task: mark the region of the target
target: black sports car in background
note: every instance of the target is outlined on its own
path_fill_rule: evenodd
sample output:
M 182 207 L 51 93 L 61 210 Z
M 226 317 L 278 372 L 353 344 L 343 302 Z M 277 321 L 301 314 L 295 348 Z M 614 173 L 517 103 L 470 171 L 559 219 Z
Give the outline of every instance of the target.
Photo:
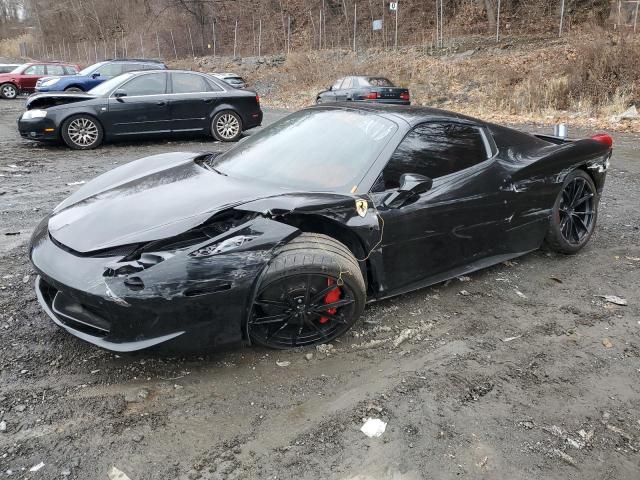
M 380 103 L 402 105 L 410 105 L 410 97 L 409 90 L 405 88 L 397 87 L 389 80 L 383 77 L 363 76 L 350 76 L 339 79 L 325 91 L 319 93 L 316 98 L 316 104 L 347 101 L 359 101 L 373 103 Z
M 18 121 L 19 132 L 24 138 L 45 141 L 62 139 L 69 147 L 76 149 L 91 149 L 97 147 L 105 140 L 146 136 L 165 136 L 169 134 L 202 133 L 211 135 L 220 141 L 237 141 L 244 131 L 260 125 L 263 117 L 257 93 L 233 88 L 224 82 L 210 76 L 190 71 L 173 71 L 152 70 L 126 73 L 106 81 L 86 93 L 69 93 L 63 92 L 34 94 L 28 98 L 25 112 Z
M 94 179 L 58 205 L 33 233 L 29 256 L 39 274 L 36 285 L 39 302 L 55 323 L 76 336 L 110 350 L 132 351 L 167 342 L 203 348 L 246 341 L 279 349 L 328 342 L 347 331 L 361 315 L 366 303 L 426 286 L 510 259 L 539 248 L 545 242 L 558 252 L 576 253 L 589 241 L 596 224 L 598 205 L 612 151 L 608 134 L 575 141 L 532 135 L 441 110 L 353 104 L 318 106 L 295 112 L 224 153 L 172 153 L 144 158 L 119 167 Z

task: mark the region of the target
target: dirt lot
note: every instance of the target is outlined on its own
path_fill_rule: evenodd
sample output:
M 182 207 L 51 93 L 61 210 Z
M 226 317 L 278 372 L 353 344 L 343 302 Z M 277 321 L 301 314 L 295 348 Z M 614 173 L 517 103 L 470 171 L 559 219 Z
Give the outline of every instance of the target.
M 15 122 L 23 101 L 1 101 L 0 112 L 0 478 L 56 478 L 105 479 L 114 465 L 134 480 L 151 479 L 331 478 L 346 479 L 488 478 L 493 479 L 640 479 L 640 207 L 640 164 L 637 135 L 617 135 L 597 231 L 590 245 L 578 256 L 566 257 L 540 251 L 476 274 L 370 306 L 356 329 L 328 350 L 302 349 L 283 353 L 253 348 L 187 358 L 165 358 L 149 354 L 115 355 L 79 341 L 55 327 L 38 306 L 33 289 L 34 274 L 25 252 L 30 233 L 41 217 L 81 183 L 117 165 L 150 154 L 173 150 L 223 149 L 227 146 L 203 140 L 110 145 L 94 152 L 77 152 L 25 142 L 18 137 Z M 368 439 L 359 429 L 367 416 L 389 422 L 381 438 Z M 597 295 L 614 294 L 628 299 L 629 306 L 614 306 Z M 283 113 L 268 111 L 266 123 Z M 37 472 L 28 471 L 43 462 Z

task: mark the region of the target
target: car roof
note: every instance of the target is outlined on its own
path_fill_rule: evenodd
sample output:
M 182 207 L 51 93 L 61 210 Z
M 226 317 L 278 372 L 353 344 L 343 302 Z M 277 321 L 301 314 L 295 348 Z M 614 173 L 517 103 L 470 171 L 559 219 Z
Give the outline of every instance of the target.
M 116 58 L 114 59 L 109 59 L 102 62 L 100 63 L 117 62 L 125 62 L 144 63 L 148 63 L 163 64 L 163 62 L 159 60 L 153 59 L 131 58 Z
M 345 109 L 363 111 L 368 112 L 392 119 L 402 119 L 411 126 L 428 121 L 455 121 L 465 123 L 472 123 L 478 125 L 485 125 L 486 122 L 454 112 L 429 107 L 372 103 L 350 102 L 343 102 L 330 105 L 322 104 L 307 108 L 314 109 Z

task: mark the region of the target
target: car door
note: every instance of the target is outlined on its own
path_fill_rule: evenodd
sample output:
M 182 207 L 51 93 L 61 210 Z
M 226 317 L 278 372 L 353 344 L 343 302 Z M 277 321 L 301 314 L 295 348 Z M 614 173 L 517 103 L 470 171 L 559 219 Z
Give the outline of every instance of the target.
M 481 264 L 483 260 L 504 254 L 504 245 L 501 236 L 508 221 L 501 188 L 508 176 L 494 155 L 495 151 L 486 132 L 481 127 L 471 124 L 452 122 L 431 122 L 416 126 L 402 141 L 390 159 L 372 190 L 372 198 L 384 223 L 382 246 L 386 287 L 389 292 L 407 290 L 447 278 L 453 271 L 460 275 L 467 265 Z M 419 174 L 434 180 L 431 189 L 419 195 L 410 195 L 403 204 L 392 207 L 385 205 L 385 200 L 397 191 L 403 173 Z
M 184 72 L 171 72 L 171 105 L 170 109 L 171 121 L 171 131 L 176 132 L 193 132 L 209 130 L 210 126 L 209 114 L 213 109 L 218 101 L 222 90 L 214 91 L 211 83 L 206 81 L 204 76 L 196 73 Z
M 335 92 L 335 101 L 338 102 L 346 101 L 349 97 L 349 93 L 350 93 L 353 87 L 353 81 L 354 81 L 353 77 L 346 77 L 340 88 Z
M 322 93 L 320 97 L 322 103 L 328 103 L 336 101 L 336 93 L 340 88 L 344 81 L 344 77 L 338 79 L 330 88 L 330 89 Z
M 121 137 L 139 134 L 157 134 L 170 132 L 170 121 L 169 98 L 167 91 L 168 76 L 166 72 L 148 72 L 150 73 L 133 74 L 133 78 L 127 80 L 110 95 L 108 101 L 108 112 L 105 114 L 108 134 Z
M 20 76 L 20 90 L 27 92 L 32 92 L 35 90 L 35 86 L 38 79 L 46 75 L 46 66 L 39 64 L 37 65 L 32 65 L 26 68 Z

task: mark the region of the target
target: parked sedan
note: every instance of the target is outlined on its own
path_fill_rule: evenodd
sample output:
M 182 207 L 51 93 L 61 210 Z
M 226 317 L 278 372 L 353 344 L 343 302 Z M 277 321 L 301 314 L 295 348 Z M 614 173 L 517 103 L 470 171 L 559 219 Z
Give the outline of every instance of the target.
M 173 71 L 164 70 L 126 73 L 105 82 L 86 93 L 79 92 L 41 93 L 32 95 L 27 102 L 27 109 L 18 121 L 19 132 L 24 138 L 45 141 L 61 140 L 73 149 L 94 149 L 105 140 L 174 134 L 194 133 L 209 134 L 218 140 L 227 142 L 238 140 L 244 131 L 260 125 L 263 114 L 260 107 L 258 95 L 253 92 L 236 89 L 207 75 L 189 71 Z
M 31 239 L 30 256 L 37 272 L 36 293 L 41 306 L 57 325 L 79 338 L 114 351 L 134 351 L 167 342 L 208 350 L 219 345 L 246 342 L 281 349 L 329 342 L 348 331 L 362 314 L 365 303 L 412 291 L 526 254 L 544 245 L 563 254 L 575 254 L 588 243 L 596 227 L 598 207 L 612 151 L 612 138 L 605 134 L 574 141 L 525 133 L 439 109 L 353 104 L 346 106 L 316 106 L 291 114 L 222 154 L 177 152 L 148 157 L 123 165 L 90 181 L 56 207 L 37 227 Z
M 319 93 L 316 98 L 316 104 L 324 103 L 348 101 L 357 101 L 403 105 L 410 105 L 410 99 L 409 90 L 405 88 L 397 87 L 389 80 L 383 77 L 365 76 L 350 76 L 339 79 L 325 91 Z
M 227 72 L 225 73 L 212 73 L 211 75 L 226 82 L 232 86 L 236 88 L 243 89 L 247 87 L 247 83 L 241 76 L 234 73 Z
M 21 93 L 30 93 L 35 90 L 36 82 L 41 78 L 48 75 L 54 75 L 58 76 L 73 75 L 77 73 L 78 69 L 76 65 L 60 63 L 27 63 L 19 66 L 9 73 L 0 74 L 0 97 L 6 99 L 14 99 Z

